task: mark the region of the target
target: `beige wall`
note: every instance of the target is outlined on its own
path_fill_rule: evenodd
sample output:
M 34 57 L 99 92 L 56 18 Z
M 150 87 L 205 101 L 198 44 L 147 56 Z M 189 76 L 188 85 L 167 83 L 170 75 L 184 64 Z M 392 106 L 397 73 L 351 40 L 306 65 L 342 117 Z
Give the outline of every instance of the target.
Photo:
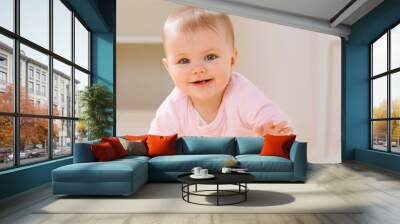
M 340 39 L 336 37 L 239 17 L 231 16 L 236 32 L 236 42 L 239 53 L 238 63 L 236 69 L 257 85 L 265 94 L 282 108 L 291 118 L 296 127 L 299 140 L 308 142 L 308 159 L 312 162 L 334 163 L 339 162 L 341 157 L 340 132 Z M 173 84 L 165 70 L 163 69 L 160 61 L 163 53 L 161 44 L 137 44 L 118 44 L 117 49 L 117 134 L 141 134 L 146 132 L 157 108 L 172 88 Z M 117 26 L 124 22 L 119 20 Z
M 341 157 L 340 130 L 340 38 L 329 35 L 321 34 L 244 18 L 242 17 L 231 16 L 236 32 L 236 42 L 238 50 L 238 62 L 236 70 L 242 73 L 260 88 L 264 93 L 284 110 L 294 122 L 299 140 L 307 141 L 310 150 L 308 156 L 310 161 L 319 162 L 339 162 Z
M 163 53 L 162 44 L 118 44 L 117 47 L 117 135 L 128 134 L 137 134 L 146 133 L 149 127 L 150 122 L 156 110 L 163 100 L 169 93 L 173 87 L 173 83 L 162 67 L 161 60 Z

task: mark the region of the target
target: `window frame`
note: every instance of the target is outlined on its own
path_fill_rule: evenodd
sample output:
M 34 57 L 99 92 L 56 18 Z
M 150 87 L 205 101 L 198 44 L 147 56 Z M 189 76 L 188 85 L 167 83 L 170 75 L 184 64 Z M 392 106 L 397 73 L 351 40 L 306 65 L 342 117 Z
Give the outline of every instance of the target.
M 400 152 L 392 152 L 392 121 L 400 121 L 400 117 L 392 117 L 392 105 L 391 93 L 392 89 L 391 82 L 392 76 L 399 72 L 400 72 L 400 67 L 391 69 L 391 30 L 396 27 L 400 25 L 400 21 L 397 21 L 374 39 L 368 44 L 369 50 L 369 100 L 369 149 L 375 151 L 384 152 L 394 154 L 400 154 Z M 387 95 L 387 102 L 386 109 L 387 111 L 386 118 L 373 118 L 373 82 L 374 80 L 382 77 L 386 77 Z M 386 51 L 387 59 L 386 71 L 382 73 L 374 75 L 373 72 L 373 44 L 385 35 L 387 33 L 387 53 Z M 386 121 L 387 131 L 386 146 L 386 151 L 381 150 L 374 148 L 373 127 L 373 121 Z
M 54 31 L 53 26 L 54 22 L 53 13 L 53 0 L 48 0 L 49 4 L 49 47 L 48 49 L 25 38 L 20 35 L 20 0 L 13 0 L 14 19 L 14 30 L 12 31 L 0 26 L 0 34 L 13 40 L 13 62 L 11 71 L 14 79 L 14 99 L 13 112 L 4 112 L 0 111 L 0 116 L 9 117 L 13 118 L 13 166 L 0 168 L 0 172 L 25 166 L 27 166 L 48 161 L 61 159 L 67 157 L 73 156 L 75 139 L 75 130 L 76 122 L 80 118 L 75 116 L 75 109 L 72 105 L 70 116 L 59 116 L 53 115 L 53 74 L 53 59 L 72 67 L 71 68 L 71 80 L 72 86 L 71 92 L 72 94 L 71 105 L 75 104 L 75 69 L 76 69 L 88 75 L 89 81 L 88 86 L 92 85 L 92 66 L 91 56 L 92 42 L 91 44 L 92 31 L 78 14 L 72 8 L 65 0 L 59 0 L 71 13 L 70 24 L 71 22 L 71 59 L 64 58 L 53 51 L 53 33 Z M 48 56 L 49 60 L 48 65 L 48 81 L 45 88 L 48 93 L 44 93 L 48 96 L 48 111 L 46 115 L 21 113 L 20 106 L 20 46 L 22 44 Z M 43 118 L 47 119 L 48 125 L 47 147 L 48 155 L 41 160 L 36 162 L 21 164 L 20 157 L 20 119 L 25 117 L 28 118 Z M 54 149 L 53 144 L 53 123 L 58 120 L 71 121 L 71 153 L 67 155 L 57 156 L 53 155 Z M 75 63 L 75 18 L 81 23 L 88 32 L 88 70 Z M 33 70 L 33 79 L 31 80 L 29 72 L 30 65 L 27 64 L 26 82 L 30 80 L 36 85 L 36 69 Z M 38 83 L 42 83 L 40 71 Z M 43 96 L 41 94 L 37 96 Z

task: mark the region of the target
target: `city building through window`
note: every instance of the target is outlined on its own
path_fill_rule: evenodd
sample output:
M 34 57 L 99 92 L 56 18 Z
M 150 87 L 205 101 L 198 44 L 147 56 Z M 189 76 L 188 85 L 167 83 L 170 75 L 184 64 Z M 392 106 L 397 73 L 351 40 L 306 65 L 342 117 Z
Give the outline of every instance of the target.
M 81 21 L 69 5 L 60 0 L 37 0 L 33 1 L 20 1 L 20 5 L 15 4 L 17 13 L 10 12 L 14 17 L 21 16 L 14 19 L 20 22 L 16 30 L 4 27 L 8 32 L 0 31 L 0 121 L 2 125 L 0 135 L 0 170 L 9 169 L 29 164 L 37 163 L 53 159 L 72 155 L 74 142 L 87 140 L 86 127 L 81 125 L 76 128 L 79 123 L 79 114 L 72 105 L 79 105 L 79 92 L 89 85 L 90 75 L 90 32 L 86 25 Z M 2 9 L 9 10 L 14 8 L 14 1 L 5 1 Z M 7 23 L 0 22 L 0 26 Z M 54 46 L 49 46 L 51 41 Z M 17 95 L 15 91 L 20 91 Z M 19 81 L 15 82 L 16 77 Z M 7 4 L 11 4 L 8 8 Z

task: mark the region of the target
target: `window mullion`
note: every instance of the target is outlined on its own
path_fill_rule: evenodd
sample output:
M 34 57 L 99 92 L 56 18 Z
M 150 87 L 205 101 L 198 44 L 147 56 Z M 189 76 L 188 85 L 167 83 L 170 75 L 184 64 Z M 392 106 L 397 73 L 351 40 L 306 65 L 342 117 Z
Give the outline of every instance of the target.
M 48 93 L 49 101 L 49 108 L 48 112 L 50 117 L 48 121 L 48 145 L 49 159 L 52 159 L 53 157 L 53 117 L 52 119 L 53 113 L 53 95 L 52 91 L 53 87 L 53 59 L 52 55 L 49 55 L 49 62 L 48 81 L 49 85 L 48 87 L 49 95 Z M 53 52 L 53 0 L 49 0 L 49 48 L 50 52 Z
M 387 117 L 389 118 L 393 117 L 391 115 L 391 73 L 387 74 L 387 100 Z M 387 71 L 390 71 L 390 59 L 391 61 L 390 54 L 390 33 L 390 28 L 387 34 Z M 392 121 L 389 119 L 387 123 L 387 133 L 388 139 L 387 137 L 388 143 L 388 152 L 391 152 L 391 141 L 392 143 L 391 136 L 391 125 Z
M 71 96 L 72 100 L 71 111 L 71 117 L 76 118 L 75 115 L 75 19 L 74 21 L 75 16 L 75 12 L 73 10 L 72 12 L 71 18 L 72 28 L 72 32 L 71 33 L 72 37 L 71 39 L 72 43 L 72 47 L 71 51 L 72 59 L 71 74 L 71 81 L 72 79 L 71 85 L 71 89 L 72 93 Z M 71 145 L 72 155 L 74 155 L 75 135 L 75 131 L 76 121 L 74 120 L 70 123 L 72 123 L 71 138 Z
M 15 115 L 15 114 L 19 114 L 20 110 L 20 104 L 19 106 L 20 96 L 20 42 L 18 38 L 14 38 L 14 66 L 13 70 L 14 70 L 14 129 L 14 133 L 13 137 L 14 141 L 14 166 L 19 166 L 20 162 L 19 146 L 20 144 L 20 118 Z M 14 0 L 14 30 L 18 36 L 20 32 L 20 0 Z
M 369 75 L 369 83 L 370 87 L 369 96 L 369 115 L 370 119 L 369 126 L 369 135 L 370 139 L 369 143 L 370 145 L 370 149 L 373 149 L 373 140 L 374 142 L 373 135 L 373 120 L 372 122 L 373 116 L 373 78 L 372 80 L 373 72 L 373 50 L 372 43 L 369 48 L 370 49 L 369 53 L 370 51 L 369 59 L 370 63 L 369 70 L 370 68 Z

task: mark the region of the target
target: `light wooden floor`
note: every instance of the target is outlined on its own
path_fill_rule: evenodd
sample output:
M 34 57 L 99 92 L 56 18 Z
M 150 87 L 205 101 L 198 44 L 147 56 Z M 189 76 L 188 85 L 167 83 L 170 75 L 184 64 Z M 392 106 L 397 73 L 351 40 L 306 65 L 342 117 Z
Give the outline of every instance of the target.
M 33 190 L 5 200 L 0 201 L 0 223 L 26 223 L 30 224 L 71 223 L 82 223 L 87 224 L 92 223 L 119 224 L 155 224 L 159 223 L 164 224 L 177 224 L 181 223 L 204 224 L 210 223 L 215 224 L 225 223 L 232 224 L 244 223 L 248 224 L 259 223 L 302 223 L 306 224 L 321 223 L 362 223 L 396 224 L 400 223 L 400 174 L 391 172 L 357 163 L 344 163 L 346 164 L 328 165 L 310 165 L 308 177 L 308 182 L 316 183 L 335 193 L 350 203 L 353 201 L 363 201 L 369 205 L 362 209 L 362 213 L 352 214 L 150 214 L 38 214 L 32 213 L 35 209 L 48 203 L 54 199 L 49 185 L 42 186 Z

